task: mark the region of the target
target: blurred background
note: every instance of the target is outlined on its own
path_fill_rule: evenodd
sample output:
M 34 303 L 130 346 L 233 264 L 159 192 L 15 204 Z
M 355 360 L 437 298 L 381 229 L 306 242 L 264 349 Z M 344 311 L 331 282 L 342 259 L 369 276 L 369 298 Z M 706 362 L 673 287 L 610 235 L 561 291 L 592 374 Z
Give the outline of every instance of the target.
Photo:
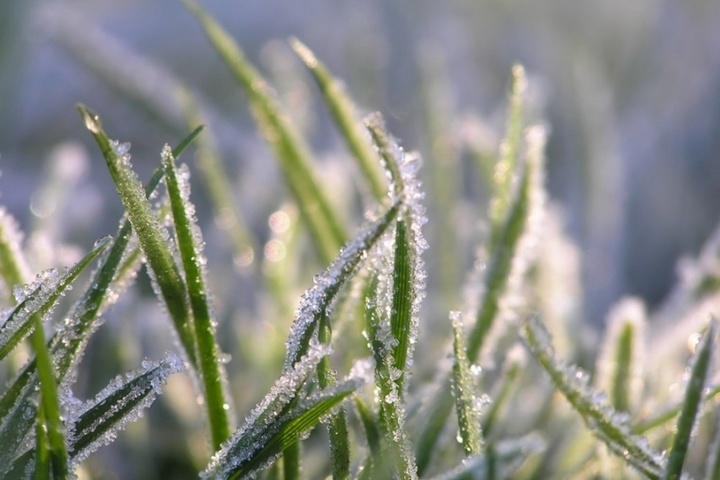
M 305 2 L 205 2 L 260 67 L 286 96 L 321 159 L 343 150 L 307 77 L 285 41 L 290 36 L 298 36 L 346 83 L 347 89 L 366 112 L 379 110 L 408 149 L 418 149 L 431 158 L 427 128 L 438 128 L 441 136 L 479 135 L 467 116 L 481 118 L 497 131 L 503 125 L 510 68 L 515 61 L 524 64 L 531 79 L 531 95 L 538 114 L 551 126 L 548 156 L 550 193 L 565 209 L 568 230 L 585 251 L 586 316 L 596 323 L 619 293 L 639 294 L 654 305 L 671 285 L 676 261 L 679 255 L 696 252 L 718 221 L 720 190 L 720 25 L 720 3 L 709 0 L 678 2 L 656 0 L 581 2 L 512 0 L 427 2 L 370 0 L 363 2 L 310 0 Z M 84 102 L 99 112 L 115 137 L 132 142 L 135 161 L 142 174 L 154 167 L 162 143 L 177 141 L 186 128 L 177 104 L 168 93 L 167 80 L 184 83 L 205 100 L 230 173 L 260 179 L 268 156 L 251 120 L 243 96 L 187 11 L 176 1 L 60 1 L 4 0 L 0 6 L 0 155 L 2 201 L 25 225 L 32 220 L 29 206 L 44 169 L 51 168 L 53 149 L 64 142 L 78 143 L 93 154 L 83 174 L 83 188 L 103 193 L 82 205 L 88 210 L 83 228 L 98 236 L 106 231 L 97 215 L 118 209 L 106 173 L 74 109 L 75 102 Z M 156 102 L 148 109 L 132 84 L 143 83 Z M 262 192 L 252 200 L 263 205 Z
M 344 84 L 363 112 L 382 111 L 390 129 L 408 150 L 419 150 L 424 158 L 424 179 L 430 193 L 429 225 L 440 224 L 440 230 L 427 233 L 432 247 L 427 255 L 431 273 L 449 259 L 434 247 L 448 232 L 442 230 L 445 205 L 456 205 L 452 216 L 476 236 L 482 227 L 484 188 L 465 173 L 470 157 L 495 149 L 505 126 L 510 72 L 516 62 L 525 66 L 529 79 L 527 116 L 550 126 L 547 180 L 551 197 L 564 211 L 565 227 L 582 251 L 583 319 L 600 327 L 611 304 L 623 294 L 639 295 L 656 306 L 672 286 L 679 257 L 696 254 L 720 220 L 720 2 L 709 0 L 653 0 L 586 2 L 511 0 L 461 1 L 376 0 L 224 1 L 204 2 L 271 82 L 313 148 L 322 175 L 341 206 L 343 186 L 353 182 L 341 166 L 349 157 L 305 69 L 286 43 L 292 35 L 306 43 Z M 54 0 L 2 0 L 0 8 L 0 200 L 27 231 L 44 231 L 47 235 L 28 239 L 37 257 L 59 249 L 42 240 L 60 237 L 64 251 L 54 252 L 57 263 L 68 264 L 102 235 L 113 233 L 122 209 L 100 155 L 74 108 L 79 101 L 98 111 L 110 136 L 132 143 L 133 163 L 143 179 L 157 166 L 163 143 L 175 144 L 189 131 L 176 92 L 179 85 L 195 94 L 215 138 L 244 221 L 259 246 L 283 230 L 272 217 L 287 197 L 271 155 L 251 118 L 244 95 L 184 7 L 177 0 Z M 210 202 L 201 182 L 194 182 L 194 195 L 207 242 L 211 281 L 220 317 L 252 319 L 264 316 L 245 259 L 227 262 L 227 241 L 204 212 Z M 119 305 L 122 316 L 140 319 L 156 314 L 157 307 L 146 284 L 148 302 Z M 434 173 L 455 171 L 459 189 L 437 183 Z M 81 377 L 81 389 L 97 392 L 108 380 Z M 143 328 L 162 339 L 166 327 L 147 324 Z M 238 386 L 239 404 L 257 401 Z M 308 285 L 310 274 L 297 287 L 298 296 Z M 143 349 L 114 342 L 113 349 Z M 453 203 L 437 200 L 450 190 Z M 249 356 L 263 354 L 248 343 Z M 114 358 L 131 358 L 134 354 L 120 351 Z M 440 286 L 448 291 L 458 278 Z M 244 305 L 240 314 L 229 301 Z M 98 337 L 115 335 L 101 328 Z M 429 309 L 446 312 L 446 304 Z M 274 329 L 265 322 L 258 329 Z

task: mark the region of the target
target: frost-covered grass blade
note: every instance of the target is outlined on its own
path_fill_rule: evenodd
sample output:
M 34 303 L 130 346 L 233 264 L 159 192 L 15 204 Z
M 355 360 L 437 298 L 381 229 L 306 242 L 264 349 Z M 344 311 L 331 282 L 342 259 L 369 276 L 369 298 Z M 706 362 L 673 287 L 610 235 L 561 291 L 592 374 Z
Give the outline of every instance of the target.
M 692 434 L 702 407 L 703 394 L 712 363 L 712 354 L 716 344 L 717 320 L 713 319 L 703 338 L 697 346 L 697 350 L 690 373 L 682 409 L 673 438 L 672 446 L 667 458 L 667 467 L 663 475 L 663 480 L 676 480 L 680 479 Z
M 455 401 L 460 436 L 465 453 L 470 457 L 478 455 L 482 452 L 482 434 L 480 426 L 479 396 L 476 392 L 476 387 L 472 382 L 471 366 L 467 359 L 462 320 L 459 312 L 451 312 L 451 318 L 454 336 L 453 341 L 453 355 L 452 390 Z
M 133 228 L 138 237 L 149 266 L 152 271 L 160 293 L 184 350 L 193 367 L 197 368 L 196 336 L 192 320 L 192 316 L 186 295 L 186 288 L 175 263 L 173 254 L 167 243 L 167 233 L 161 226 L 158 218 L 146 196 L 138 178 L 130 164 L 129 145 L 111 141 L 103 129 L 99 116 L 82 105 L 78 105 L 78 109 L 88 129 L 92 134 L 101 150 L 104 158 Z
M 318 253 L 323 261 L 327 264 L 331 262 L 347 238 L 343 223 L 335 212 L 311 170 L 311 156 L 308 148 L 291 122 L 288 115 L 282 110 L 275 93 L 267 82 L 245 57 L 241 49 L 229 34 L 193 0 L 184 0 L 185 5 L 196 16 L 208 38 L 247 94 L 252 111 L 260 128 L 274 150 L 288 184 L 311 234 Z
M 0 360 L 6 357 L 31 331 L 33 327 L 32 317 L 36 315 L 43 318 L 50 312 L 67 289 L 84 270 L 109 244 L 111 239 L 108 237 L 98 242 L 93 250 L 84 257 L 75 265 L 62 274 L 53 269 L 41 273 L 33 283 L 16 289 L 16 299 L 20 302 L 5 319 L 0 329 Z
M 550 377 L 556 387 L 565 397 L 575 410 L 579 413 L 594 435 L 606 443 L 610 451 L 620 456 L 631 466 L 650 479 L 660 479 L 666 462 L 660 455 L 651 449 L 646 439 L 632 435 L 625 415 L 617 413 L 611 406 L 606 403 L 604 398 L 587 385 L 588 375 L 575 367 L 566 367 L 555 358 L 549 335 L 537 318 L 529 318 L 523 328 L 524 337 L 532 354 Z
M 68 412 L 70 419 L 68 427 L 70 434 L 70 453 L 73 463 L 77 464 L 99 448 L 113 441 L 118 432 L 128 424 L 138 419 L 162 391 L 162 387 L 170 375 L 184 370 L 184 363 L 177 355 L 170 353 L 158 362 L 144 361 L 141 369 L 116 378 L 92 400 L 82 405 L 73 406 L 78 410 Z
M 175 165 L 175 159 L 169 146 L 165 145 L 162 156 L 180 256 L 184 272 L 197 341 L 198 364 L 200 376 L 202 380 L 210 428 L 213 449 L 217 450 L 230 434 L 230 424 L 228 414 L 230 407 L 225 390 L 226 375 L 219 359 L 219 348 L 215 339 L 215 329 L 210 302 L 207 291 L 204 267 L 205 261 L 202 236 L 195 218 L 195 207 L 190 201 L 190 186 L 188 181 L 189 173 L 186 168 L 180 173 Z

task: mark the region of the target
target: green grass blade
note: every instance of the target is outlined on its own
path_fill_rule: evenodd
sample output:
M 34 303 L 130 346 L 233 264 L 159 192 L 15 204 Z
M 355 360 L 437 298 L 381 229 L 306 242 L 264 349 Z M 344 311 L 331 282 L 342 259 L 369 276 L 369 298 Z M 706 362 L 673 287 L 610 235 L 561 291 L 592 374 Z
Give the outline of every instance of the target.
M 230 408 L 224 386 L 226 374 L 219 360 L 219 348 L 216 341 L 214 323 L 206 287 L 204 267 L 205 259 L 202 249 L 203 242 L 200 230 L 194 216 L 195 207 L 190 202 L 190 187 L 186 172 L 179 174 L 170 147 L 166 145 L 162 154 L 166 180 L 172 211 L 179 251 L 184 271 L 196 334 L 200 376 L 202 380 L 213 448 L 215 452 L 230 435 L 230 423 L 228 412 Z
M 129 156 L 123 147 L 110 140 L 102 127 L 99 117 L 83 105 L 78 105 L 78 109 L 88 129 L 95 139 L 102 153 L 133 228 L 137 235 L 149 266 L 153 273 L 159 291 L 174 325 L 184 351 L 193 367 L 198 368 L 197 352 L 195 351 L 196 337 L 192 321 L 192 317 L 186 296 L 186 288 L 175 263 L 173 254 L 167 244 L 166 237 L 158 219 L 144 193 L 141 184 L 129 163 Z
M 361 399 L 356 397 L 355 400 L 355 407 L 363 427 L 368 448 L 370 453 L 364 465 L 363 472 L 364 478 L 372 478 L 373 473 L 381 472 L 385 464 L 384 455 L 382 447 L 382 432 L 375 417 L 370 409 Z
M 298 438 L 283 450 L 282 458 L 283 472 L 284 480 L 297 480 L 301 478 L 301 446 Z
M 97 243 L 94 249 L 66 272 L 61 275 L 54 269 L 48 270 L 39 275 L 35 282 L 18 289 L 20 303 L 7 318 L 0 328 L 0 359 L 5 358 L 31 331 L 34 326 L 33 321 L 33 316 L 45 317 L 50 312 L 64 293 L 72 283 L 97 256 L 109 245 L 111 238 L 107 237 Z
M 482 451 L 482 433 L 480 429 L 480 421 L 478 400 L 479 396 L 475 392 L 476 388 L 473 384 L 470 364 L 467 358 L 462 319 L 460 312 L 451 312 L 451 318 L 453 330 L 453 347 L 452 390 L 455 401 L 458 424 L 463 449 L 468 457 L 479 455 Z
M 512 70 L 512 79 L 510 91 L 509 108 L 506 133 L 500 148 L 500 158 L 495 166 L 492 177 L 493 193 L 493 200 L 491 205 L 490 214 L 494 234 L 491 239 L 491 246 L 502 245 L 498 235 L 508 213 L 512 199 L 512 178 L 515 173 L 521 149 L 524 124 L 523 115 L 523 96 L 528 85 L 523 66 L 515 65 Z
M 678 415 L 679 415 L 683 407 L 683 403 L 679 403 L 676 405 L 667 409 L 656 415 L 635 425 L 632 430 L 634 435 L 642 435 L 656 428 L 664 426 L 671 421 Z M 712 401 L 716 396 L 720 394 L 720 385 L 716 385 L 708 389 L 703 398 L 704 403 Z
M 287 342 L 286 368 L 291 366 L 299 360 L 307 351 L 313 333 L 322 316 L 327 314 L 328 309 L 338 293 L 342 285 L 350 279 L 355 272 L 356 268 L 390 225 L 397 214 L 399 206 L 395 204 L 383 213 L 379 219 L 362 229 L 355 239 L 342 249 L 339 257 L 321 274 L 316 276 L 314 286 L 303 295 Z
M 40 480 L 51 478 L 51 465 L 50 446 L 42 406 L 39 406 L 36 418 L 36 427 L 35 432 L 36 438 L 35 465 L 34 478 Z
M 720 412 L 716 411 L 715 428 L 715 432 L 714 437 L 710 445 L 706 463 L 704 480 L 714 480 L 720 477 L 720 427 Z
M 81 406 L 69 426 L 71 434 L 70 452 L 74 466 L 78 464 L 101 446 L 111 443 L 119 431 L 129 423 L 140 418 L 143 410 L 149 407 L 157 396 L 170 375 L 184 370 L 184 363 L 177 355 L 170 353 L 158 362 L 143 361 L 143 368 L 115 379 L 92 400 Z
M 392 354 L 392 335 L 388 321 L 382 318 L 383 313 L 379 304 L 378 281 L 376 276 L 372 281 L 367 303 L 366 323 L 369 343 L 375 362 L 375 381 L 377 388 L 378 402 L 380 406 L 380 422 L 384 435 L 384 444 L 389 450 L 388 457 L 394 464 L 395 475 L 399 478 L 405 480 L 418 478 L 416 463 L 404 425 L 405 417 L 404 401 L 396 381 L 400 373 L 395 369 Z
M 394 366 L 397 370 L 404 373 L 396 381 L 400 390 L 402 391 L 411 339 L 413 290 L 414 281 L 410 255 L 409 240 L 406 225 L 403 220 L 399 220 L 396 225 L 393 283 L 392 314 L 390 321 L 392 334 L 397 342 L 393 352 Z
M 328 429 L 331 454 L 331 468 L 333 479 L 348 479 L 350 474 L 350 455 L 349 436 L 347 424 L 347 417 L 345 408 L 341 407 L 328 421 Z M 330 387 L 336 383 L 335 373 L 330 364 L 329 358 L 325 357 L 320 360 L 318 367 L 318 385 L 322 388 L 326 388 Z M 318 342 L 325 344 L 331 344 L 332 336 L 329 317 L 327 315 L 323 315 L 319 322 L 318 329 Z
M 303 389 L 309 377 L 315 370 L 320 360 L 330 353 L 329 346 L 317 345 L 292 366 L 286 369 L 283 374 L 275 383 L 268 394 L 246 420 L 244 426 L 238 430 L 214 457 L 202 475 L 203 478 L 221 479 L 238 478 L 244 475 L 250 475 L 264 468 L 286 449 L 296 444 L 298 439 L 317 424 L 321 417 L 355 390 L 365 381 L 361 378 L 352 378 L 317 392 L 312 397 L 307 397 L 307 390 Z
M 384 197 L 386 190 L 382 176 L 377 167 L 378 158 L 367 135 L 357 118 L 355 104 L 346 93 L 341 84 L 316 57 L 310 49 L 296 38 L 291 38 L 289 43 L 310 71 L 335 122 L 350 150 L 353 154 L 374 198 L 379 201 Z
M 311 171 L 311 159 L 308 148 L 292 125 L 286 113 L 282 111 L 275 93 L 256 69 L 245 57 L 240 48 L 231 36 L 193 0 L 184 0 L 185 5 L 196 16 L 209 40 L 223 59 L 248 96 L 252 111 L 260 127 L 275 153 L 290 189 L 296 200 L 302 216 L 307 225 L 319 255 L 327 265 L 337 254 L 347 237 L 344 226 L 330 204 Z
M 612 407 L 604 402 L 601 396 L 587 385 L 588 376 L 575 367 L 567 367 L 555 358 L 549 334 L 537 319 L 531 318 L 524 324 L 523 333 L 530 351 L 549 376 L 557 389 L 568 401 L 573 408 L 579 413 L 594 435 L 606 443 L 610 451 L 624 459 L 628 464 L 650 479 L 659 479 L 664 469 L 664 461 L 660 455 L 651 450 L 645 439 L 632 435 L 625 416 L 617 413 Z
M 598 385 L 600 389 L 608 392 L 610 402 L 616 410 L 630 412 L 637 403 L 640 378 L 640 352 L 642 347 L 645 319 L 644 305 L 640 300 L 628 298 L 621 301 L 612 309 L 608 319 L 605 337 L 597 363 L 598 379 Z
M 687 387 L 683 404 L 667 462 L 667 467 L 663 476 L 663 480 L 678 480 L 681 476 L 692 433 L 702 406 L 703 393 L 712 363 L 712 355 L 715 345 L 717 329 L 717 320 L 713 319 L 701 342 L 698 344 Z
M 22 235 L 15 219 L 6 211 L 4 207 L 0 207 L 0 275 L 11 293 L 10 300 L 13 301 L 12 294 L 13 287 L 27 283 L 31 280 L 30 271 L 21 249 Z
M 491 434 L 498 420 L 498 418 L 507 405 L 511 393 L 515 387 L 526 362 L 524 351 L 519 345 L 510 350 L 506 358 L 506 363 L 500 375 L 498 386 L 491 393 L 492 401 L 485 413 L 484 411 L 481 426 L 481 430 L 487 437 Z

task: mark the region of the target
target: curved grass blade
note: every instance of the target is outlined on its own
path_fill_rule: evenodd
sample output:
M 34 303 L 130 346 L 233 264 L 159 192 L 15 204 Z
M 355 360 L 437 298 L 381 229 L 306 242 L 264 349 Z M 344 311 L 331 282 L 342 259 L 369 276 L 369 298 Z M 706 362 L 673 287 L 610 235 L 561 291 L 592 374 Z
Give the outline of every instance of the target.
M 198 367 L 197 353 L 195 349 L 196 339 L 191 313 L 186 295 L 186 288 L 178 270 L 159 221 L 144 193 L 138 178 L 129 163 L 129 157 L 126 144 L 121 145 L 110 140 L 104 131 L 99 117 L 83 105 L 78 105 L 77 108 L 101 150 L 122 202 L 145 255 L 149 266 L 153 273 L 161 295 L 187 357 L 194 368 Z
M 302 296 L 287 342 L 287 350 L 285 368 L 291 367 L 307 352 L 312 336 L 322 316 L 327 314 L 329 308 L 344 283 L 351 278 L 357 267 L 393 221 L 398 212 L 399 206 L 397 203 L 383 213 L 379 219 L 362 229 L 353 241 L 343 247 L 338 258 L 321 274 L 316 276 L 313 287 Z
M 666 480 L 680 480 L 691 437 L 702 403 L 703 393 L 711 367 L 712 353 L 714 349 L 717 330 L 717 320 L 713 319 L 701 342 L 698 344 L 687 387 L 683 404 L 667 462 L 667 467 L 662 478 Z
M 320 258 L 327 264 L 331 262 L 347 238 L 345 229 L 337 214 L 333 211 L 325 193 L 321 189 L 311 170 L 311 157 L 307 147 L 280 106 L 275 93 L 256 69 L 245 57 L 241 49 L 229 34 L 193 0 L 183 0 L 188 9 L 196 16 L 209 40 L 223 59 L 248 96 L 252 111 L 262 132 L 274 150 L 289 187 L 296 200 L 302 216 L 307 225 Z
M 73 282 L 84 270 L 109 244 L 111 237 L 106 237 L 98 242 L 91 252 L 84 257 L 71 268 L 61 275 L 54 269 L 47 270 L 39 275 L 35 282 L 15 290 L 19 303 L 0 327 L 0 359 L 4 358 L 33 330 L 33 316 L 38 315 L 41 319 L 49 314 L 59 299 Z
M 187 177 L 190 172 L 179 172 L 175 165 L 175 160 L 170 147 L 166 145 L 163 150 L 162 159 L 172 211 L 179 251 L 185 275 L 187 289 L 196 334 L 200 376 L 202 380 L 213 448 L 215 452 L 230 435 L 229 403 L 225 389 L 226 374 L 219 360 L 219 348 L 215 339 L 215 330 L 206 285 L 204 268 L 205 258 L 202 250 L 203 240 L 194 215 L 195 208 L 190 201 L 190 187 Z
M 375 153 L 364 129 L 360 128 L 356 113 L 356 108 L 353 102 L 345 92 L 339 80 L 333 77 L 323 63 L 319 61 L 311 50 L 296 38 L 292 37 L 289 41 L 292 47 L 310 71 L 336 124 L 358 164 L 371 192 L 376 200 L 380 200 L 385 196 L 386 187 L 377 166 L 378 157 Z
M 464 451 L 468 457 L 476 456 L 482 453 L 482 433 L 480 427 L 478 397 L 475 393 L 475 388 L 472 383 L 472 377 L 470 369 L 470 364 L 467 359 L 462 320 L 460 312 L 450 312 L 453 331 L 453 345 L 452 390 L 455 401 L 460 437 Z
M 537 318 L 531 318 L 524 324 L 523 333 L 530 351 L 550 377 L 558 391 L 563 394 L 574 409 L 578 412 L 593 434 L 604 442 L 613 453 L 621 457 L 631 466 L 649 479 L 660 479 L 665 466 L 664 459 L 651 449 L 644 438 L 632 435 L 625 414 L 619 414 L 609 405 L 604 402 L 604 398 L 590 388 L 587 383 L 588 376 L 575 367 L 568 367 L 556 360 L 549 335 Z

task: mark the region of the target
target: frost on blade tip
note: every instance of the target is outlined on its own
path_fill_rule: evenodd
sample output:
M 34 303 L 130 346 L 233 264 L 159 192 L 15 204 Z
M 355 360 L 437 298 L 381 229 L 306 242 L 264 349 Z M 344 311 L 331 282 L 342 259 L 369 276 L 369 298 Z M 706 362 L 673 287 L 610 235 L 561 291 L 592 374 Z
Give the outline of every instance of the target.
M 23 235 L 19 227 L 15 218 L 2 206 L 0 206 L 0 250 L 3 258 L 0 258 L 0 273 L 3 281 L 12 281 L 11 278 L 16 277 L 16 281 L 23 282 L 31 278 L 31 273 L 28 265 L 22 252 L 22 247 Z M 7 285 L 8 290 L 12 290 L 15 285 Z
M 142 417 L 146 408 L 150 406 L 162 389 L 164 384 L 169 376 L 185 369 L 184 363 L 175 353 L 169 353 L 159 361 L 143 363 L 143 367 L 125 375 L 116 377 L 92 400 L 80 405 L 75 402 L 66 402 L 64 406 L 67 410 L 65 416 L 74 420 L 69 426 L 68 438 L 73 439 L 69 448 L 73 466 L 78 464 L 99 448 L 112 442 L 120 431 L 130 423 Z
M 364 227 L 356 237 L 342 248 L 338 257 L 324 272 L 315 276 L 313 286 L 302 295 L 286 344 L 287 350 L 285 364 L 286 369 L 292 366 L 304 354 L 320 315 L 327 314 L 333 301 L 341 287 L 352 275 L 358 265 L 367 257 L 367 253 L 386 229 L 397 213 L 398 205 L 394 205 L 377 220 Z
M 588 384 L 590 376 L 575 366 L 568 366 L 555 358 L 550 335 L 537 318 L 530 318 L 525 322 L 523 332 L 525 341 L 530 351 L 549 376 L 556 387 L 580 415 L 593 434 L 605 442 L 611 452 L 623 458 L 632 467 L 647 476 L 658 478 L 664 469 L 665 459 L 659 454 L 651 449 L 646 439 L 632 434 L 628 422 L 629 416 L 612 408 L 607 402 L 606 396 L 591 389 Z

